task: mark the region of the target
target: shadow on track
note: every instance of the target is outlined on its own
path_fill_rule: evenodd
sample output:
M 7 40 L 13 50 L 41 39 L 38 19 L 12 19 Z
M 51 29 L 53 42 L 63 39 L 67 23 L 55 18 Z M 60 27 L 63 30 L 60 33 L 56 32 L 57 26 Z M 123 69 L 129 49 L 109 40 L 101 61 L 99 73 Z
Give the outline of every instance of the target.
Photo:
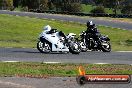
M 18 53 L 28 53 L 32 54 L 36 53 L 41 54 L 70 54 L 67 52 L 68 53 L 64 52 L 56 52 L 46 53 L 42 53 L 38 51 L 26 51 L 22 50 L 24 51 L 13 51 L 11 52 Z

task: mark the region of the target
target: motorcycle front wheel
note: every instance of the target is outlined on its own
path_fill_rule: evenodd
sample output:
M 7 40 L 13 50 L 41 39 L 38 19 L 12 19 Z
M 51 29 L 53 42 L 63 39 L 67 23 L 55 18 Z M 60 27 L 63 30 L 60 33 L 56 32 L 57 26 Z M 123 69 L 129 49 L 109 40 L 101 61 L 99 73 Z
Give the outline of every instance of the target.
M 81 51 L 84 52 L 85 52 L 89 49 L 85 46 L 87 45 L 82 42 L 80 42 Z
M 111 46 L 110 42 L 106 41 L 107 42 L 102 42 L 101 44 L 101 48 L 103 52 L 110 52 L 111 50 Z
M 80 45 L 76 42 L 71 44 L 70 43 L 69 51 L 73 54 L 79 54 L 81 50 L 80 49 Z
M 50 53 L 51 51 L 51 47 L 49 43 L 45 41 L 44 42 L 38 41 L 37 45 L 37 49 L 42 53 Z

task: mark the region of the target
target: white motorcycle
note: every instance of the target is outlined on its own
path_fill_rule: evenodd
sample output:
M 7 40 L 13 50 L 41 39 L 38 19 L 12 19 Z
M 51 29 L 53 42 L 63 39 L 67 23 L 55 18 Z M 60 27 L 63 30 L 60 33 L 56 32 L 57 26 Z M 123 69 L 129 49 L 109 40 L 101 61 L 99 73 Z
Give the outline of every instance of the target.
M 75 38 L 76 34 L 72 33 L 69 33 L 66 37 L 65 34 L 61 31 L 58 32 L 57 29 L 52 29 L 48 32 L 46 32 L 42 35 L 40 35 L 39 40 L 37 44 L 37 49 L 42 53 L 58 52 L 71 52 L 73 54 L 79 54 L 80 52 L 80 47 L 78 42 L 74 40 L 76 39 Z

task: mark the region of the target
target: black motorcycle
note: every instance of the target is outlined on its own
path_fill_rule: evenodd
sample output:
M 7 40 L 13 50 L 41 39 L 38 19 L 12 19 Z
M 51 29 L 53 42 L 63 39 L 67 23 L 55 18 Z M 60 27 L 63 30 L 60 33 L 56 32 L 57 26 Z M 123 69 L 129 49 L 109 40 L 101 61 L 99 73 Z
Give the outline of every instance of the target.
M 80 42 L 81 49 L 84 53 L 85 52 L 88 50 L 97 51 L 110 52 L 111 51 L 111 47 L 110 40 L 108 37 L 109 36 L 104 36 L 99 33 L 95 35 L 97 36 L 95 37 L 96 36 L 90 33 L 86 33 L 86 31 L 83 31 L 80 35 L 80 39 L 81 37 Z

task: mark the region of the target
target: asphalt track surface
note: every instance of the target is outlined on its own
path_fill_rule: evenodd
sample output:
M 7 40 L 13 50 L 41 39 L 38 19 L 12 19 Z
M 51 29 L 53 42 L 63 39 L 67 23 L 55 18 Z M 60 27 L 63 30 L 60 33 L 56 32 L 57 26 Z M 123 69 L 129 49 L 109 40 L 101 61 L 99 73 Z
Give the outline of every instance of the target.
M 114 21 L 110 21 L 103 19 L 105 20 L 94 19 L 96 18 L 92 19 L 94 18 L 82 18 L 75 16 L 60 15 L 50 14 L 42 13 L 38 13 L 24 12 L 20 12 L 6 11 L 0 10 L 0 14 L 8 14 L 13 15 L 24 16 L 33 17 L 42 18 L 53 19 L 57 20 L 70 21 L 76 22 L 85 23 L 89 20 L 93 21 L 95 24 L 100 25 L 108 26 L 116 28 L 127 29 L 128 30 L 132 30 L 132 23 L 120 22 Z
M 42 79 L 28 78 L 24 78 L 8 77 L 1 77 L 0 80 L 0 88 L 132 88 L 132 83 L 126 84 L 86 84 L 82 86 L 78 84 L 77 85 L 76 78 L 74 77 L 62 77 L 64 78 L 58 77 L 50 78 Z
M 74 55 L 76 54 L 66 53 L 53 53 L 47 54 L 41 53 L 36 49 L 20 48 L 0 48 L 0 61 L 18 61 L 31 62 L 29 61 L 34 62 L 45 62 L 50 63 L 54 62 L 65 63 L 102 63 L 119 64 L 132 64 L 132 52 L 107 52 L 95 51 L 81 52 L 80 54 Z

